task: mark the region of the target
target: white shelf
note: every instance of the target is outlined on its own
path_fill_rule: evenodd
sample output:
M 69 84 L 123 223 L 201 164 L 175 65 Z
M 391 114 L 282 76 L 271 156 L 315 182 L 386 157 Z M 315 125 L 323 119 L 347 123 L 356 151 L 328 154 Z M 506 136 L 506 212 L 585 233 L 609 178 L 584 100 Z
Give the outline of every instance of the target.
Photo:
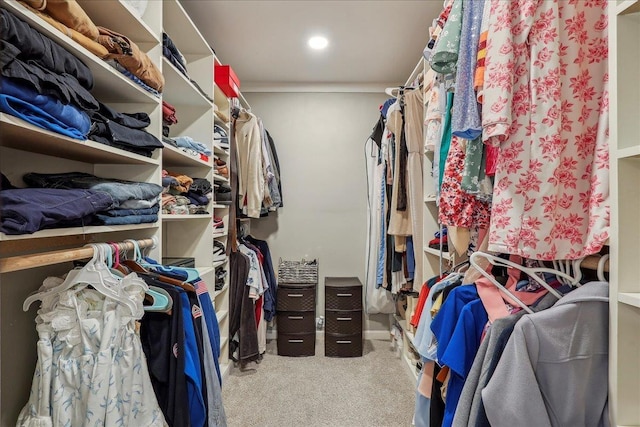
M 217 204 L 213 204 L 212 207 L 215 209 L 224 209 L 229 208 L 230 205 Z
M 640 146 L 632 146 L 634 147 L 630 147 L 617 150 L 617 158 L 619 159 L 632 158 L 636 157 L 640 158 Z
M 228 285 L 224 284 L 226 285 L 221 289 L 217 291 L 214 292 L 214 299 L 215 299 L 224 292 L 228 289 Z
M 435 197 L 428 197 L 424 199 L 424 202 L 427 203 L 435 203 L 437 202 L 437 198 Z
M 224 237 L 228 235 L 227 231 L 222 230 L 224 231 L 220 232 L 215 232 L 214 231 L 213 236 L 214 240 L 216 238 Z
M 189 79 L 164 57 L 162 59 L 163 74 L 165 78 L 165 84 L 163 98 L 172 105 L 186 105 L 213 109 L 213 104 L 193 85 Z M 177 111 L 178 117 L 180 112 Z
M 199 274 L 201 278 L 205 275 L 207 274 L 215 271 L 215 268 L 213 267 L 197 267 L 198 273 Z
M 213 262 L 213 267 L 214 269 L 221 266 L 225 265 L 227 261 L 226 258 L 224 260 L 216 261 Z
M 142 156 L 90 140 L 76 140 L 35 126 L 23 120 L 0 112 L 0 146 L 36 153 L 89 163 L 112 164 L 138 164 L 159 165 L 159 159 Z
M 397 315 L 394 315 L 394 317 L 397 322 L 402 329 L 405 337 L 408 338 L 410 344 L 415 347 L 414 340 L 415 337 L 413 333 L 409 331 L 407 327 L 406 326 L 406 320 Z
M 635 307 L 640 308 L 640 293 L 619 293 L 618 296 L 618 301 L 627 305 L 629 305 Z
M 228 310 L 221 310 L 223 311 L 216 312 L 217 318 L 219 324 L 228 316 L 229 312 Z
M 7 241 L 31 239 L 68 236 L 118 232 L 124 231 L 150 229 L 159 227 L 159 223 L 149 223 L 147 224 L 135 224 L 125 225 L 103 226 L 93 226 L 66 228 L 40 230 L 32 234 L 14 235 L 7 235 L 3 233 L 0 233 L 0 241 Z
M 214 141 L 213 147 L 214 151 L 214 153 L 226 155 L 229 155 L 229 149 L 227 149 L 223 148 Z
M 206 214 L 183 214 L 185 215 L 177 214 L 162 214 L 162 221 L 174 221 L 193 220 L 197 219 L 200 220 L 204 219 L 208 220 L 212 218 L 210 214 L 204 215 Z
M 122 0 L 114 1 L 78 0 L 78 2 L 84 10 L 91 18 L 94 23 L 125 35 L 128 38 L 139 45 L 146 43 L 153 44 L 157 44 L 162 42 L 161 35 L 157 34 L 142 20 L 137 17 L 135 12 L 129 4 Z
M 204 57 L 209 56 L 213 56 L 213 52 L 205 39 L 195 25 L 178 0 L 163 0 L 163 7 L 164 29 L 176 46 L 184 56 Z
M 228 344 L 229 338 L 225 336 L 221 338 L 221 342 L 220 346 L 221 350 Z M 221 353 L 222 355 L 222 352 Z
M 220 182 L 229 183 L 229 179 L 215 172 L 213 174 L 213 180 L 216 181 Z
M 449 252 L 443 252 L 441 253 L 439 249 L 436 249 L 428 247 L 424 247 L 424 252 L 438 257 L 442 256 L 445 259 L 450 259 L 450 255 L 451 256 Z
M 214 118 L 215 124 L 216 124 L 224 128 L 227 133 L 229 133 L 230 129 L 229 124 L 226 122 L 225 122 L 219 117 L 214 113 Z
M 619 3 L 616 7 L 616 13 L 619 15 L 623 15 L 635 13 L 640 12 L 640 1 L 636 0 L 626 0 Z
M 229 373 L 231 368 L 231 363 L 229 362 L 225 362 L 227 363 L 222 363 L 219 365 L 220 369 L 220 373 L 223 380 L 227 377 Z M 222 353 L 220 357 L 221 358 L 223 358 Z
M 177 148 L 165 143 L 163 154 L 163 167 L 167 166 L 170 167 L 201 167 L 212 168 L 212 161 L 206 162 L 197 157 L 192 156 Z M 213 157 L 209 156 L 210 160 Z
M 413 361 L 405 354 L 402 357 L 402 358 L 408 366 L 411 373 L 415 378 L 417 382 L 419 376 L 416 367 Z
M 70 52 L 88 66 L 94 77 L 95 85 L 91 92 L 96 98 L 105 103 L 130 103 L 159 104 L 159 99 L 126 77 L 66 35 L 14 0 L 2 0 L 0 6 L 11 11 L 20 17 L 34 28 L 51 39 Z

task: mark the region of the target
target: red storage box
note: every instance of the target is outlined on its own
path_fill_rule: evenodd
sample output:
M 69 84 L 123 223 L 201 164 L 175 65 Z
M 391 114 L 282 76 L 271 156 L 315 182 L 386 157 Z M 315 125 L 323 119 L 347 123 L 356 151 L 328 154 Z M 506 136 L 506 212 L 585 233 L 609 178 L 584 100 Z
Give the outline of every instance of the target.
M 216 65 L 214 73 L 215 82 L 227 97 L 238 97 L 240 88 L 240 82 L 237 76 L 233 70 L 230 65 Z

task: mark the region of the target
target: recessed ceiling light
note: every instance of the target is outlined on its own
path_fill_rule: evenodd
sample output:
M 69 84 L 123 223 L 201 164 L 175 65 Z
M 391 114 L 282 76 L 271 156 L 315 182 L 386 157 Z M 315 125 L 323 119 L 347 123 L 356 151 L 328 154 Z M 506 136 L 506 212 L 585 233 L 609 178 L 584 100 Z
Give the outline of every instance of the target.
M 322 36 L 314 36 L 309 39 L 308 44 L 312 49 L 319 50 L 326 48 L 328 45 L 328 39 Z

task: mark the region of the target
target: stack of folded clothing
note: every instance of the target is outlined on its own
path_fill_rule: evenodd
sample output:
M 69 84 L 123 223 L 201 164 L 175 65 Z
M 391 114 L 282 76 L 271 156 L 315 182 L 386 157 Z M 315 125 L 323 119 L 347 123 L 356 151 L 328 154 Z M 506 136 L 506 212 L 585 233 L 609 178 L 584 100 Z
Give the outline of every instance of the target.
M 36 126 L 46 129 L 77 139 L 85 139 L 89 131 L 91 123 L 89 116 L 99 109 L 99 104 L 90 92 L 94 83 L 92 74 L 88 67 L 66 50 L 3 8 L 0 12 L 0 71 L 2 76 L 0 90 L 0 111 L 20 118 Z
M 0 83 L 0 110 L 42 128 L 50 130 L 75 139 L 83 140 L 88 136 L 95 141 L 150 157 L 152 150 L 164 147 L 159 140 L 144 130 L 149 124 L 148 114 L 140 113 L 128 115 L 122 114 L 98 102 L 89 91 L 94 85 L 92 72 L 72 54 L 6 10 L 0 10 L 0 32 L 2 36 L 0 62 L 3 77 Z
M 89 135 L 89 139 L 111 146 L 148 157 L 152 155 L 153 150 L 165 147 L 158 139 L 143 129 L 149 126 L 150 122 L 149 116 L 145 113 L 138 113 L 130 114 L 120 113 L 105 105 L 100 102 L 100 109 L 92 115 L 92 127 Z
M 165 33 L 163 33 L 163 56 L 168 59 L 171 64 L 186 77 L 188 77 L 187 69 L 186 64 L 186 60 L 179 50 L 175 45 L 169 36 Z
M 229 185 L 225 183 L 215 183 L 215 202 L 218 204 L 231 205 L 231 189 Z
M 100 191 L 81 189 L 39 188 L 15 188 L 3 174 L 0 186 L 0 232 L 10 235 L 30 234 L 45 229 L 87 226 L 93 224 L 97 213 L 110 209 L 115 202 L 109 193 Z
M 205 179 L 197 178 L 194 179 L 186 175 L 170 172 L 163 170 L 163 175 L 162 182 L 163 186 L 162 199 L 162 210 L 164 214 L 180 215 L 181 214 L 208 214 L 207 210 L 207 206 L 211 200 L 212 194 L 211 183 Z
M 442 246 L 442 251 L 448 252 L 448 239 L 447 228 L 442 228 L 442 230 L 434 233 L 434 239 L 430 240 L 428 243 L 429 248 L 435 249 L 439 250 Z
M 226 258 L 226 250 L 224 244 L 216 240 L 213 240 L 213 262 L 217 262 L 224 261 Z
M 163 56 L 168 59 L 171 64 L 181 73 L 187 78 L 189 79 L 194 86 L 203 96 L 213 103 L 213 99 L 199 86 L 197 82 L 191 79 L 188 74 L 187 66 L 187 62 L 185 58 L 171 39 L 166 33 L 163 33 Z
M 225 129 L 221 126 L 215 123 L 214 128 L 214 140 L 217 145 L 224 149 L 228 149 L 229 147 L 229 142 L 228 135 Z
M 164 138 L 163 141 L 168 144 L 180 149 L 180 150 L 189 155 L 198 158 L 203 161 L 208 163 L 212 153 L 210 149 L 202 143 L 196 141 L 192 138 L 188 136 L 180 136 L 182 137 L 170 138 Z
M 163 139 L 164 142 L 168 142 L 169 139 L 170 127 L 175 124 L 178 123 L 178 119 L 176 115 L 176 110 L 174 106 L 163 100 L 162 105 L 163 125 L 162 129 Z M 173 145 L 178 146 L 170 142 Z
M 33 0 L 23 0 L 22 3 L 32 11 L 64 34 L 70 37 L 95 55 L 111 64 L 117 63 L 119 70 L 146 89 L 150 89 L 157 94 L 163 91 L 164 79 L 159 69 L 151 60 L 146 53 L 142 52 L 137 45 L 125 36 L 103 27 L 96 26 L 78 3 L 74 0 L 57 0 L 53 1 Z
M 225 285 L 225 279 L 227 274 L 227 270 L 224 267 L 220 266 L 222 267 L 217 267 L 215 270 L 215 291 L 219 291 L 223 289 Z
M 87 173 L 77 172 L 50 174 L 29 173 L 23 176 L 23 181 L 31 187 L 45 189 L 88 190 L 109 196 L 111 200 L 110 206 L 97 210 L 91 221 L 91 225 L 117 225 L 130 224 L 153 223 L 158 221 L 159 204 L 162 187 L 154 183 L 136 182 L 110 178 L 101 178 Z

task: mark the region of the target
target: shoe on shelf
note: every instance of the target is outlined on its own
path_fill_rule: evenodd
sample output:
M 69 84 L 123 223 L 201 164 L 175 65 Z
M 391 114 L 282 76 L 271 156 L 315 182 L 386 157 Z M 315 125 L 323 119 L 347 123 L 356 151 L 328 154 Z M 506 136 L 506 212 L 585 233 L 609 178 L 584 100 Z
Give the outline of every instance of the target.
M 224 228 L 224 224 L 223 219 L 218 217 L 214 217 L 213 223 L 213 227 L 216 229 L 220 229 Z

